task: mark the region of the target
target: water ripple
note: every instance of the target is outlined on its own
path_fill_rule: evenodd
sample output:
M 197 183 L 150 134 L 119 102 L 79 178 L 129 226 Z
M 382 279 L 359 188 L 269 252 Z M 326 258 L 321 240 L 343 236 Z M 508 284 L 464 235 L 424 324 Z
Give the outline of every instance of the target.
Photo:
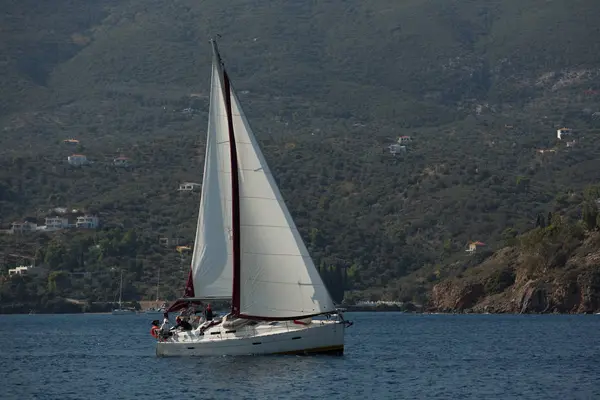
M 154 343 L 149 334 L 150 319 L 144 316 L 66 315 L 0 316 L 0 334 L 3 339 L 0 350 L 2 399 L 137 399 L 144 396 L 215 399 L 489 399 L 600 399 L 600 373 L 597 367 L 600 356 L 600 344 L 597 334 L 600 330 L 600 316 L 542 316 L 412 315 L 396 313 L 357 313 L 349 316 L 357 323 L 347 331 L 346 355 L 342 357 L 317 356 L 313 357 L 280 356 L 260 357 L 160 358 L 154 356 Z

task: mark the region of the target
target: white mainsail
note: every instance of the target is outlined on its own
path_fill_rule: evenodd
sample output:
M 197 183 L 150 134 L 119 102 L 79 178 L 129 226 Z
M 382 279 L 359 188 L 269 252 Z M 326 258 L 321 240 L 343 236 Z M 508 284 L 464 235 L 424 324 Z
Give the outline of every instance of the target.
M 221 84 L 221 68 L 219 61 L 215 59 L 213 63 L 211 82 L 211 93 L 204 172 L 199 214 L 192 260 L 192 272 L 195 297 L 200 298 L 231 298 L 232 294 L 233 266 L 231 233 L 232 229 L 231 190 L 231 173 L 230 150 L 228 132 L 227 117 Z
M 240 234 L 241 248 L 240 283 L 240 315 L 270 318 L 288 318 L 312 315 L 334 311 L 335 306 L 315 266 L 288 210 L 248 123 L 235 93 L 231 88 L 231 100 L 232 116 L 239 170 Z

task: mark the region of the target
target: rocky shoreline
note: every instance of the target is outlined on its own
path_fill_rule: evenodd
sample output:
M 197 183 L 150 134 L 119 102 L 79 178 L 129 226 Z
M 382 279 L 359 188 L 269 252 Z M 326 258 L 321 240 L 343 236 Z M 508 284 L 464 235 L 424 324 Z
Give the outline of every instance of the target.
M 592 314 L 600 312 L 600 233 L 594 232 L 586 237 L 579 245 L 566 250 L 562 248 L 545 252 L 535 251 L 528 251 L 515 247 L 509 247 L 502 249 L 473 269 L 468 276 L 453 277 L 436 284 L 432 289 L 428 311 L 445 312 L 501 313 L 524 314 Z

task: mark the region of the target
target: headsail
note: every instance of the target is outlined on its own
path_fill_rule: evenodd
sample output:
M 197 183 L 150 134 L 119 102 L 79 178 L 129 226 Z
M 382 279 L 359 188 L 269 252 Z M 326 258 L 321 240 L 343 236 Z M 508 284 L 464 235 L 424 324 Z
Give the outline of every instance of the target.
M 192 260 L 193 297 L 200 298 L 231 298 L 233 273 L 232 260 L 232 240 L 231 179 L 230 146 L 229 142 L 227 116 L 221 83 L 222 79 L 222 72 L 219 57 L 215 50 L 212 72 L 210 105 L 203 181 L 199 214 Z
M 239 100 L 231 88 L 231 98 L 232 116 L 239 167 L 239 183 L 241 256 L 239 294 L 239 314 L 243 317 L 274 319 L 289 319 L 319 314 L 336 310 L 333 302 L 315 266 L 288 210 L 242 110 Z

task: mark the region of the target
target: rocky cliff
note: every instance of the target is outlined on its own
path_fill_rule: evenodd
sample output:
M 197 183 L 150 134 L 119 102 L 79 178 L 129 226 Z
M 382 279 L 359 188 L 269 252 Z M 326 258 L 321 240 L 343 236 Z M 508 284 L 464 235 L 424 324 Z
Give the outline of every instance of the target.
M 586 232 L 578 225 L 556 225 L 538 228 L 522 237 L 511 246 L 503 248 L 463 275 L 458 275 L 444 280 L 432 288 L 430 310 L 442 312 L 536 313 L 592 313 L 600 311 L 600 233 L 596 231 Z

